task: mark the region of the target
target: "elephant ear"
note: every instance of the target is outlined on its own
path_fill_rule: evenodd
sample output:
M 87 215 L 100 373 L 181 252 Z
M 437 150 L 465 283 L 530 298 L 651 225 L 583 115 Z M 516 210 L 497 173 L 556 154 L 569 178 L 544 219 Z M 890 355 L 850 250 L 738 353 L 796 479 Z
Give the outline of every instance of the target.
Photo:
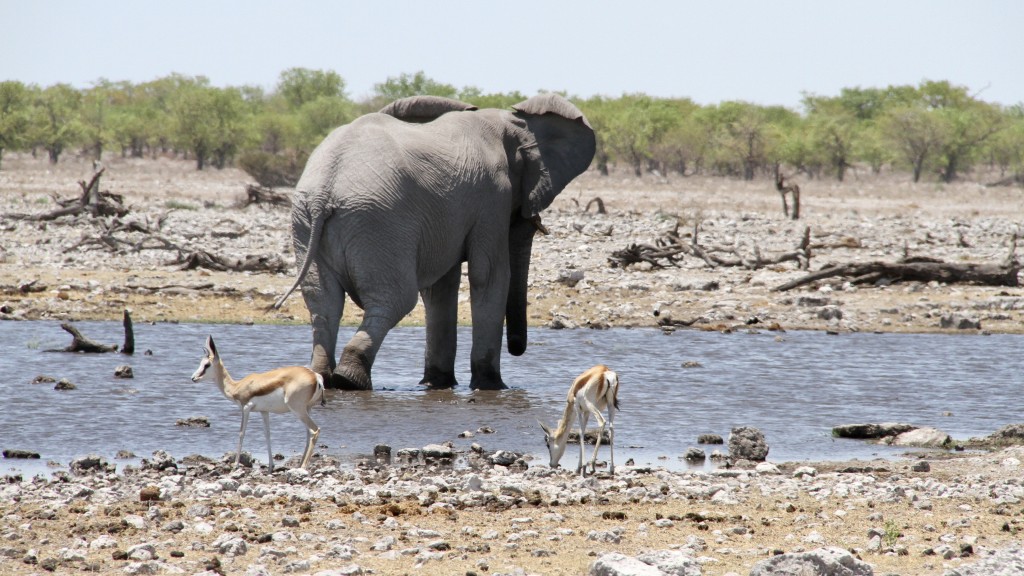
M 410 97 L 397 100 L 380 109 L 380 113 L 390 115 L 407 122 L 418 123 L 424 123 L 429 122 L 448 112 L 459 111 L 473 111 L 478 109 L 476 106 L 453 99 L 435 96 L 424 95 Z
M 569 101 L 556 94 L 542 94 L 512 106 L 518 117 L 526 121 L 531 137 L 520 146 L 519 152 L 524 166 L 521 180 L 524 199 L 522 206 L 522 217 L 533 218 L 551 204 L 557 194 L 561 192 L 569 182 L 588 168 L 596 151 L 596 139 L 593 129 L 581 111 Z

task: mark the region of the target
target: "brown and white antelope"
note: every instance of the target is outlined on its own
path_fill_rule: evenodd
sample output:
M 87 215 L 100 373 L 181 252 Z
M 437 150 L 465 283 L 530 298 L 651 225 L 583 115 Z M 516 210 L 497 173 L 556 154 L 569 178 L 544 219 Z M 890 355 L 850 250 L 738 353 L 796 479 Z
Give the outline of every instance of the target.
M 588 419 L 591 414 L 595 417 L 600 427 L 591 463 L 591 471 L 596 473 L 596 459 L 605 427 L 609 430 L 610 473 L 614 473 L 614 414 L 618 407 L 617 393 L 619 381 L 616 373 L 604 365 L 597 365 L 580 374 L 573 383 L 569 391 L 564 411 L 554 430 L 540 422 L 541 427 L 544 431 L 552 468 L 558 467 L 567 445 L 571 417 L 576 414 L 580 430 L 580 454 L 576 471 L 585 475 L 584 458 L 584 436 Z M 608 413 L 607 421 L 601 413 L 604 409 Z
M 203 356 L 192 378 L 192 382 L 198 382 L 212 369 L 213 380 L 225 397 L 237 403 L 243 409 L 235 465 L 239 462 L 242 446 L 250 413 L 254 411 L 262 414 L 267 445 L 269 470 L 274 468 L 270 429 L 270 413 L 284 413 L 292 411 L 307 427 L 306 446 L 300 466 L 305 469 L 312 454 L 314 446 L 319 434 L 319 427 L 309 415 L 309 408 L 319 401 L 323 405 L 324 385 L 322 376 L 305 367 L 294 366 L 275 369 L 267 372 L 251 374 L 237 381 L 233 380 L 226 369 L 211 336 L 207 337 Z

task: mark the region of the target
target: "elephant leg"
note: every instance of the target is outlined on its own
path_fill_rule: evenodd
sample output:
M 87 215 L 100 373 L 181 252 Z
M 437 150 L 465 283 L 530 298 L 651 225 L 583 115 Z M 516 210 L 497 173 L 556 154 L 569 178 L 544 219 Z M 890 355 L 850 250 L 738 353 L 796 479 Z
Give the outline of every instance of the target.
M 461 278 L 461 263 L 457 263 L 452 269 L 443 276 L 432 286 L 421 291 L 421 296 L 424 303 L 426 318 L 426 342 L 424 374 L 420 384 L 433 388 L 451 388 L 458 385 L 454 374 L 457 343 L 458 306 L 458 291 Z
M 336 367 L 335 356 L 337 348 L 337 338 L 340 322 L 344 311 L 345 293 L 336 280 L 328 276 L 321 276 L 317 270 L 310 270 L 307 283 L 302 290 L 302 294 L 309 311 L 313 334 L 313 347 L 309 368 L 323 376 L 328 387 L 334 387 L 330 377 Z
M 377 353 L 386 335 L 398 322 L 403 317 L 413 309 L 417 300 L 417 292 L 413 289 L 407 293 L 402 293 L 392 302 L 385 306 L 381 306 L 370 303 L 366 305 L 362 322 L 359 328 L 343 349 L 341 359 L 332 376 L 333 387 L 350 390 L 372 390 L 371 370 Z
M 507 265 L 492 262 L 483 266 L 489 267 L 490 276 L 475 277 L 472 259 L 470 265 L 470 283 L 472 316 L 471 389 L 497 390 L 507 388 L 501 377 L 500 366 L 502 335 L 507 300 L 509 280 L 509 270 Z

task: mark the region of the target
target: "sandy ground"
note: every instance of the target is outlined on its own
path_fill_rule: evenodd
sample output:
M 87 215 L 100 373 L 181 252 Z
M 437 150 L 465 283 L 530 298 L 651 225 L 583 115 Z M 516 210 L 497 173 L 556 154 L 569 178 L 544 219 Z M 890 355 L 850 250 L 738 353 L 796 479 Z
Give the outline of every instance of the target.
M 811 464 L 817 476 L 792 476 L 801 463 L 780 464 L 778 473 L 707 476 L 703 473 L 627 470 L 577 485 L 570 475 L 532 475 L 500 470 L 477 472 L 502 504 L 433 506 L 417 495 L 448 484 L 454 497 L 465 493 L 468 473 L 436 473 L 443 481 L 424 480 L 429 472 L 393 470 L 349 477 L 320 461 L 312 476 L 219 471 L 265 491 L 197 493 L 202 474 L 71 478 L 53 482 L 10 479 L 0 498 L 0 574 L 91 569 L 103 573 L 197 572 L 216 566 L 225 573 L 313 572 L 352 565 L 380 574 L 493 573 L 581 574 L 603 552 L 680 549 L 701 560 L 703 574 L 746 574 L 756 562 L 774 553 L 837 546 L 853 550 L 879 574 L 935 574 L 1016 542 L 1024 522 L 1019 452 L 931 458 L 929 470 L 913 470 L 916 461 Z M 544 215 L 551 234 L 535 241 L 529 316 L 532 325 L 569 327 L 654 326 L 667 315 L 701 329 L 762 328 L 878 331 L 1021 332 L 1022 291 L 1018 287 L 909 282 L 863 287 L 838 278 L 784 293 L 771 289 L 806 274 L 791 262 L 759 268 L 711 267 L 686 255 L 679 266 L 612 268 L 607 256 L 631 243 L 651 243 L 679 224 L 684 235 L 699 224 L 700 244 L 748 257 L 758 250 L 765 256 L 793 251 L 807 225 L 812 232 L 812 271 L 828 263 L 895 261 L 905 252 L 951 262 L 998 263 L 1006 259 L 1024 207 L 1021 190 L 970 184 L 908 184 L 902 177 L 853 175 L 847 183 L 803 181 L 803 218 L 795 223 L 782 215 L 780 198 L 768 181 L 750 183 L 708 178 L 601 177 L 588 174 L 573 183 Z M 69 158 L 56 167 L 24 156 L 6 155 L 0 173 L 0 317 L 7 319 L 118 319 L 127 307 L 136 321 L 305 322 L 307 318 L 300 296 L 273 314 L 263 309 L 294 280 L 287 208 L 237 207 L 249 178 L 237 170 L 196 172 L 190 162 L 111 159 L 101 188 L 124 196 L 132 215 L 178 246 L 236 255 L 277 254 L 292 266 L 278 274 L 182 270 L 170 264 L 177 252 L 154 248 L 113 250 L 81 240 L 101 236 L 101 225 L 84 221 L 35 222 L 10 218 L 11 213 L 40 213 L 56 208 L 50 195 L 73 196 L 92 170 L 90 163 Z M 156 503 L 139 503 L 139 486 L 170 482 L 186 487 Z M 320 492 L 338 484 L 360 484 L 362 492 L 325 500 Z M 500 499 L 518 493 L 505 485 L 541 486 L 541 498 Z M 399 498 L 396 486 L 405 477 L 432 486 Z M 558 487 L 572 493 L 587 489 L 604 497 L 558 498 Z M 604 201 L 608 214 L 582 209 L 595 196 Z M 233 536 L 249 543 L 245 553 L 224 544 Z M 461 321 L 469 323 L 468 293 L 462 296 Z M 358 322 L 358 309 L 349 304 L 344 322 Z M 385 551 L 373 547 L 388 536 L 395 540 Z M 139 242 L 142 234 L 122 233 L 127 242 Z M 191 514 L 199 504 L 213 509 L 207 514 Z M 405 322 L 422 322 L 420 307 Z M 175 519 L 184 523 L 178 531 L 166 528 Z M 152 546 L 150 557 L 132 547 Z

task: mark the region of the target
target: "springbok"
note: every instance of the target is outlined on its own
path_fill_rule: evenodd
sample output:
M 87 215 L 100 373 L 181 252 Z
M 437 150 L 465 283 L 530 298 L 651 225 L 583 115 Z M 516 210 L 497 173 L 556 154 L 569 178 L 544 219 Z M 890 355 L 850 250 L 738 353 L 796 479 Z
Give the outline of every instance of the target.
M 318 402 L 324 404 L 324 384 L 322 376 L 305 367 L 294 366 L 275 369 L 267 372 L 251 374 L 237 381 L 233 380 L 224 366 L 211 336 L 208 336 L 200 363 L 192 378 L 193 383 L 200 381 L 212 366 L 213 380 L 225 397 L 237 403 L 243 409 L 235 465 L 239 463 L 240 456 L 249 416 L 253 410 L 262 414 L 267 445 L 269 469 L 272 473 L 274 468 L 270 429 L 270 413 L 285 413 L 291 410 L 307 427 L 306 446 L 300 467 L 306 468 L 319 434 L 319 427 L 310 417 L 308 409 Z
M 785 177 L 781 171 L 777 171 L 775 185 L 777 190 L 781 195 L 784 211 L 784 215 L 789 216 L 794 220 L 799 219 L 800 207 L 800 187 L 795 183 L 786 184 Z M 787 193 L 793 195 L 793 209 L 791 216 L 786 198 Z
M 614 473 L 614 411 L 619 409 L 617 397 L 619 381 L 616 373 L 603 365 L 597 365 L 580 374 L 574 381 L 568 393 L 566 405 L 563 414 L 554 430 L 540 422 L 549 452 L 551 468 L 557 468 L 567 446 L 571 417 L 575 411 L 578 420 L 580 431 L 580 455 L 576 472 L 585 475 L 584 458 L 584 436 L 588 419 L 591 414 L 595 417 L 600 427 L 591 463 L 591 473 L 596 472 L 596 460 L 602 437 L 606 426 L 609 432 L 610 473 Z M 601 410 L 607 410 L 607 421 L 601 414 Z

